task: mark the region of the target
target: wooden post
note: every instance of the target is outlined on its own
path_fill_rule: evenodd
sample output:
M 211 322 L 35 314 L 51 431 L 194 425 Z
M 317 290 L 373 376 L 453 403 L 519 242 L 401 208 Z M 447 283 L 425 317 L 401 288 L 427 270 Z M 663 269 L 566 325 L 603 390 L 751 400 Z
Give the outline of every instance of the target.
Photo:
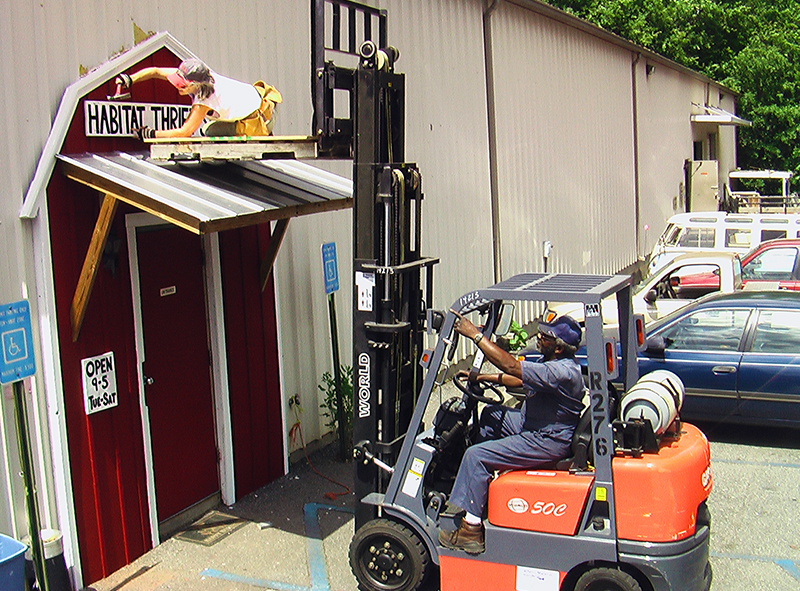
M 117 204 L 117 199 L 112 193 L 106 193 L 97 220 L 72 301 L 70 316 L 72 331 L 72 339 L 75 343 L 79 336 L 86 310 L 98 269 L 98 264 L 106 243 Z
M 268 247 L 261 264 L 260 274 L 261 290 L 265 289 L 267 281 L 270 275 L 280 247 L 288 226 L 289 218 L 285 218 L 277 220 L 273 233 L 272 233 Z

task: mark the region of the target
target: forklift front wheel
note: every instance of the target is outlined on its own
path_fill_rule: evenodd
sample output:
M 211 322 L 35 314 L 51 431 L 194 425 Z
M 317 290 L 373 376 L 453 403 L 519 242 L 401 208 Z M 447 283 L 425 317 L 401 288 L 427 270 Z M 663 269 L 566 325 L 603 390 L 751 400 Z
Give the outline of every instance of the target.
M 385 519 L 376 519 L 367 523 L 356 532 L 350 546 L 349 556 L 351 568 L 358 582 L 360 591 L 413 591 L 418 589 L 425 579 L 430 565 L 430 556 L 424 544 L 412 530 L 396 522 Z
M 574 591 L 642 591 L 641 587 L 634 577 L 627 573 L 621 570 L 613 568 L 602 567 L 600 568 L 594 568 L 582 574 L 574 586 Z

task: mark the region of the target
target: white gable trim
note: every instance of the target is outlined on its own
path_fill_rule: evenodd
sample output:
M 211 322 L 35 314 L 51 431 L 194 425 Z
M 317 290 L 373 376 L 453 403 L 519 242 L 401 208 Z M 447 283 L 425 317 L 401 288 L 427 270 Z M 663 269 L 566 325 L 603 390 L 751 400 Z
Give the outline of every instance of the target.
M 150 55 L 165 47 L 182 60 L 196 56 L 187 48 L 167 32 L 160 32 L 142 42 L 91 71 L 65 89 L 50 132 L 43 149 L 32 180 L 25 196 L 19 217 L 25 219 L 31 219 L 36 217 L 56 162 L 56 155 L 60 150 L 80 100 L 84 96 Z

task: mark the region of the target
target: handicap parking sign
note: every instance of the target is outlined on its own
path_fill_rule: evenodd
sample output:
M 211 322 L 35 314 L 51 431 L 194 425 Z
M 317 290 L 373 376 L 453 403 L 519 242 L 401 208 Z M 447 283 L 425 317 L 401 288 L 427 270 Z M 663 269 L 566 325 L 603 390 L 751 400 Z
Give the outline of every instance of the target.
M 0 305 L 0 348 L 0 384 L 5 384 L 20 380 L 35 373 L 35 359 L 32 344 L 32 336 L 29 304 L 27 300 Z
M 325 290 L 327 296 L 339 289 L 339 281 L 336 248 L 335 243 L 323 243 L 322 248 L 323 274 L 324 274 Z

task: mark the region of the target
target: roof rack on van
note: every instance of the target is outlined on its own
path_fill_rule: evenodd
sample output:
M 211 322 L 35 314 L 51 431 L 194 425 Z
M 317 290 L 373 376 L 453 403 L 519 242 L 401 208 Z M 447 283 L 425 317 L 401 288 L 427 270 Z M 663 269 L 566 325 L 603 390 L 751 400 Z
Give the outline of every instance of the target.
M 755 180 L 764 182 L 776 180 L 780 182 L 780 194 L 763 195 L 757 190 L 733 190 L 728 184 L 724 185 L 723 208 L 732 212 L 783 213 L 800 212 L 800 197 L 795 193 L 790 193 L 790 181 L 793 175 L 793 171 L 759 170 L 737 170 L 729 173 L 730 181 Z

